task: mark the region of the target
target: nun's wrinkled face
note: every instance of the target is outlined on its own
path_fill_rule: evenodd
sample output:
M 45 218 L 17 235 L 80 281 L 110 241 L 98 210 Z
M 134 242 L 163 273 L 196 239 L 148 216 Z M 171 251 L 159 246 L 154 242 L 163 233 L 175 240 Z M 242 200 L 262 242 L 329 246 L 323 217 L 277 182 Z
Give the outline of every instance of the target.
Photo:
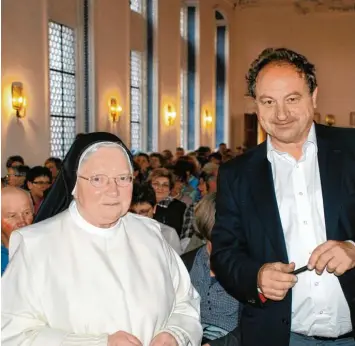
M 127 157 L 121 149 L 109 147 L 101 147 L 88 158 L 79 168 L 77 182 L 74 196 L 80 213 L 85 220 L 97 227 L 106 228 L 113 226 L 118 221 L 120 217 L 126 214 L 130 206 L 132 194 L 132 183 L 133 179 L 129 162 Z

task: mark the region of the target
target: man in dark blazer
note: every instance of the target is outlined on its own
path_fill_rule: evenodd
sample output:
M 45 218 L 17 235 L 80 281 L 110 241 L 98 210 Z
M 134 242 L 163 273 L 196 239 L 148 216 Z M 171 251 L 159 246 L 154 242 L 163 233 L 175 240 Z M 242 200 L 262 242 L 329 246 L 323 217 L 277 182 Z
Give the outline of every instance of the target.
M 242 342 L 243 346 L 354 345 L 355 329 L 355 129 L 333 128 L 315 124 L 313 120 L 317 97 L 317 84 L 314 66 L 303 56 L 288 49 L 266 49 L 252 64 L 247 77 L 249 93 L 255 99 L 259 122 L 268 135 L 266 142 L 221 166 L 219 172 L 216 207 L 216 220 L 212 235 L 212 249 L 211 266 L 218 280 L 230 295 L 245 304 L 241 321 Z M 295 275 L 292 271 L 307 265 L 307 270 Z

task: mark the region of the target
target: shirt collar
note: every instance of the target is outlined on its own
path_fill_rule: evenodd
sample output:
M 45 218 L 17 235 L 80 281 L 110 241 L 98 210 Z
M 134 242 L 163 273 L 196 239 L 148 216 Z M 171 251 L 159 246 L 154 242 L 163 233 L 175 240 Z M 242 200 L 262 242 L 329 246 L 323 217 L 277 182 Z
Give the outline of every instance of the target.
M 314 145 L 315 149 L 315 153 L 317 153 L 318 149 L 317 144 L 316 134 L 315 127 L 314 123 L 312 123 L 307 139 L 303 145 L 303 152 L 305 152 L 307 148 L 311 145 Z M 286 155 L 288 153 L 281 152 L 274 148 L 274 146 L 272 144 L 270 135 L 267 135 L 267 156 L 270 161 L 270 156 L 272 151 L 276 152 L 282 155 Z

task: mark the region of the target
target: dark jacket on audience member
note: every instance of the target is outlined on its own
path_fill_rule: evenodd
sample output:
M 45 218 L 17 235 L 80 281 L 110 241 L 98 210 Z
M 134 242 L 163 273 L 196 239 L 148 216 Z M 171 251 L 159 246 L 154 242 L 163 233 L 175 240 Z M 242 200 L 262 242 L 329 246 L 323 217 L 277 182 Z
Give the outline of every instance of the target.
M 184 216 L 186 208 L 186 204 L 176 199 L 172 199 L 167 206 L 162 205 L 158 204 L 156 208 L 156 211 L 154 215 L 154 219 L 175 229 L 180 239 L 181 235 L 184 221 Z

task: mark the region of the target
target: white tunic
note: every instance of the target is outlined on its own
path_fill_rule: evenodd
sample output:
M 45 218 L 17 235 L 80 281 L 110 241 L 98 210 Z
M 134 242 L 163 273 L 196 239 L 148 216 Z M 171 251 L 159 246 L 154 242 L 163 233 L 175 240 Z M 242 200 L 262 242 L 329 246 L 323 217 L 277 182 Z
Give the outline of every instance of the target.
M 99 229 L 86 222 L 79 214 L 74 201 L 69 209 L 47 220 L 13 233 L 10 243 L 10 263 L 2 279 L 2 346 L 28 345 L 39 346 L 107 346 L 107 336 L 121 330 L 132 334 L 138 338 L 144 346 L 148 346 L 155 335 L 166 330 L 176 336 L 180 345 L 200 345 L 202 331 L 199 319 L 200 298 L 191 284 L 189 275 L 182 261 L 163 238 L 157 222 L 153 220 L 128 213 L 114 227 L 107 229 Z

